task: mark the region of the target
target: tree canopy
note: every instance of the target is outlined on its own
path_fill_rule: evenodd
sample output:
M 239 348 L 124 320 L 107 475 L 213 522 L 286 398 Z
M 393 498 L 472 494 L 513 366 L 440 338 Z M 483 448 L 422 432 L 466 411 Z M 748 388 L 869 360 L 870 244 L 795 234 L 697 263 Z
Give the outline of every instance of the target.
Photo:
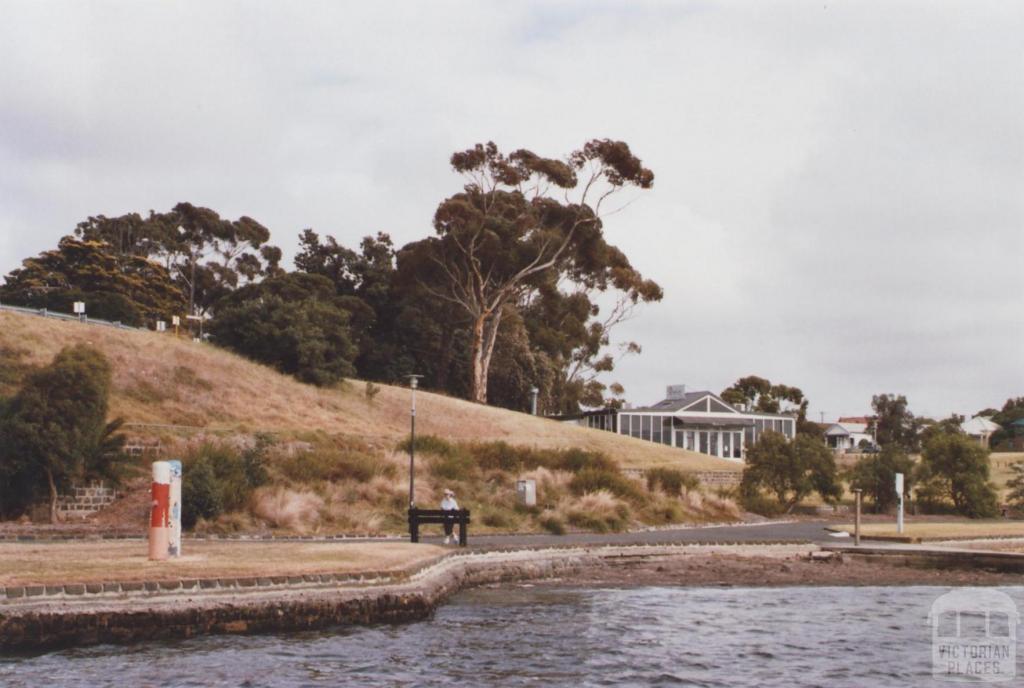
M 70 312 L 74 301 L 85 301 L 87 313 L 95 317 L 137 326 L 160 319 L 167 320 L 184 309 L 184 298 L 164 267 L 144 257 L 134 255 L 116 256 L 109 245 L 101 241 L 67 236 L 60 240 L 57 248 L 25 260 L 20 268 L 13 270 L 0 290 L 0 301 L 16 305 Z
M 997 516 L 998 508 L 997 495 L 990 481 L 989 450 L 964 434 L 940 433 L 932 437 L 924 447 L 916 478 L 919 485 L 919 495 L 924 494 L 926 502 L 934 501 L 936 497 L 943 497 L 950 500 L 957 512 L 972 518 L 983 518 Z
M 281 250 L 269 243 L 270 231 L 251 217 L 243 216 L 236 220 L 223 219 L 216 211 L 182 201 L 165 213 L 150 212 L 146 218 L 137 213 L 111 218 L 99 215 L 79 223 L 75 230 L 76 235 L 86 240 L 105 242 L 123 261 L 133 256 L 152 259 L 164 265 L 183 293 L 190 314 L 205 314 L 225 295 L 243 284 L 280 273 Z
M 623 141 L 593 140 L 563 160 L 541 157 L 523 148 L 503 155 L 492 142 L 453 154 L 450 164 L 466 180 L 462 191 L 442 201 L 434 215 L 435 237 L 425 239 L 417 249 L 436 265 L 441 277 L 440 283 L 423 281 L 424 289 L 455 306 L 469 321 L 470 398 L 486 404 L 490 364 L 507 305 L 520 309 L 528 296 L 546 284 L 568 282 L 584 290 L 614 288 L 626 294 L 628 303 L 662 298 L 660 287 L 638 274 L 621 251 L 605 241 L 601 217 L 608 199 L 626 187 L 651 188 L 654 177 Z
M 271 278 L 243 287 L 223 300 L 209 326 L 211 338 L 216 343 L 292 375 L 303 381 L 318 385 L 330 385 L 355 372 L 351 362 L 356 353 L 349 331 L 349 313 L 329 280 L 318 275 L 293 273 Z
M 834 455 L 819 439 L 806 435 L 799 435 L 792 442 L 780 433 L 769 431 L 762 434 L 756 443 L 748 449 L 740 487 L 741 498 L 748 507 L 756 509 L 761 500 L 761 492 L 766 491 L 774 497 L 779 508 L 786 513 L 791 512 L 796 505 L 813 492 L 817 492 L 827 501 L 837 501 L 842 493 L 839 481 Z
M 887 394 L 873 395 L 872 402 L 872 407 L 874 411 L 870 429 L 875 431 L 877 442 L 880 446 L 894 445 L 910 452 L 916 452 L 920 445 L 918 433 L 923 423 L 909 411 L 907 398 L 903 395 Z
M 111 374 L 110 364 L 100 351 L 86 345 L 75 345 L 62 350 L 49 365 L 27 374 L 17 394 L 5 406 L 0 425 L 0 472 L 4 473 L 0 482 L 0 512 L 10 516 L 45 494 L 49 497 L 51 520 L 57 520 L 57 495 L 75 479 L 106 474 L 112 453 L 118 453 L 121 445 L 116 433 L 119 422 L 108 425 L 106 421 Z
M 903 449 L 891 443 L 883 447 L 879 453 L 866 454 L 857 462 L 850 473 L 850 489 L 862 489 L 865 495 L 873 504 L 876 512 L 883 512 L 894 506 L 898 499 L 895 487 L 895 475 L 901 472 L 904 476 L 905 493 L 910 493 L 913 487 L 914 463 Z

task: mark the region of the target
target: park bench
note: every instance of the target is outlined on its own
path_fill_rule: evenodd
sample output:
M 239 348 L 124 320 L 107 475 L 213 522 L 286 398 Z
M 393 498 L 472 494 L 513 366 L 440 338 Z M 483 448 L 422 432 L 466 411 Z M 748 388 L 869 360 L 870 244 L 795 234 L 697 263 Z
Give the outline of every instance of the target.
M 422 524 L 441 524 L 452 523 L 458 525 L 459 546 L 467 546 L 467 533 L 470 520 L 470 511 L 466 509 L 449 510 L 433 509 L 421 509 L 413 507 L 409 509 L 408 518 L 411 542 L 415 543 L 419 542 L 419 529 Z

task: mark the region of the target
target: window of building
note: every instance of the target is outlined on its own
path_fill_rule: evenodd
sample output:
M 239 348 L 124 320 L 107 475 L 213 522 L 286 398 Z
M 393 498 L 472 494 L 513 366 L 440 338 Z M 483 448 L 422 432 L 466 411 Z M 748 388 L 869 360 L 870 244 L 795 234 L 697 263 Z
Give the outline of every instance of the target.
M 685 449 L 692 451 L 694 451 L 696 446 L 695 439 L 695 431 L 685 431 Z
M 742 447 L 741 443 L 743 434 L 741 432 L 734 432 L 733 435 L 732 458 L 742 458 Z
M 662 442 L 667 445 L 672 445 L 673 422 L 671 417 L 663 417 L 662 420 L 663 429 L 662 434 Z
M 626 417 L 628 421 L 627 425 L 628 429 L 628 434 L 633 437 L 638 438 L 640 437 L 640 425 L 639 416 L 632 414 Z
M 709 453 L 708 450 L 708 435 L 709 433 L 705 431 L 701 431 L 699 434 L 699 452 L 705 454 Z
M 651 440 L 657 443 L 661 443 L 662 428 L 661 419 L 659 416 L 651 417 Z
M 719 432 L 710 432 L 710 454 L 717 456 L 719 453 L 718 447 L 719 443 Z
M 641 439 L 647 440 L 651 440 L 651 417 L 646 415 L 641 416 L 642 428 Z
M 722 454 L 726 457 L 731 456 L 732 440 L 732 432 L 727 432 L 722 434 Z

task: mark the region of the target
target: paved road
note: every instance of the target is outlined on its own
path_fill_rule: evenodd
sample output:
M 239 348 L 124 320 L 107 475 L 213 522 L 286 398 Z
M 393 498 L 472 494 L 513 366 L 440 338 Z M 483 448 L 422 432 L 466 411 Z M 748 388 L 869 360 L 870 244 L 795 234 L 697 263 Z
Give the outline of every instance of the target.
M 788 523 L 774 523 L 758 525 L 726 526 L 609 534 L 573 534 L 561 536 L 543 534 L 539 535 L 474 535 L 471 524 L 469 540 L 471 547 L 485 549 L 505 547 L 550 547 L 586 545 L 711 543 L 806 542 L 836 542 L 838 538 L 831 537 L 825 529 L 826 521 L 801 521 Z M 442 540 L 437 537 L 424 537 L 421 541 L 437 544 Z

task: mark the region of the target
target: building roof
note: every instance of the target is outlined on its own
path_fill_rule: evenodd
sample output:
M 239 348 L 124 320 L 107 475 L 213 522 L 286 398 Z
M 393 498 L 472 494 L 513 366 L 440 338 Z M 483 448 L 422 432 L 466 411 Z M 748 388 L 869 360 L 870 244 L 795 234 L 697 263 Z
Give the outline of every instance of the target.
M 870 418 L 865 416 L 853 416 L 849 417 L 839 417 L 836 423 L 843 425 L 846 425 L 851 423 L 858 424 L 862 424 L 866 425 L 870 423 Z
M 716 394 L 707 390 L 686 393 L 676 398 L 667 398 L 651 406 L 620 410 L 624 413 L 636 412 L 643 413 L 677 413 L 681 411 L 688 410 L 694 413 L 708 413 L 702 409 L 690 409 L 686 408 L 707 397 L 711 399 L 709 411 L 717 413 L 731 413 L 736 415 L 791 419 L 795 417 L 793 413 L 767 413 L 769 412 L 739 410 Z
M 990 434 L 1002 428 L 999 425 L 987 418 L 979 416 L 966 421 L 961 424 L 961 428 L 966 434 L 978 436 L 986 434 Z
M 831 436 L 846 436 L 854 434 L 867 434 L 868 425 L 864 423 L 841 422 L 832 424 L 826 429 L 825 434 Z
M 678 398 L 665 399 L 651 406 L 628 409 L 631 411 L 649 411 L 672 412 L 678 411 L 692 404 L 706 396 L 710 395 L 717 398 L 711 391 L 701 391 L 687 392 Z M 720 400 L 722 404 L 729 405 L 725 402 Z

